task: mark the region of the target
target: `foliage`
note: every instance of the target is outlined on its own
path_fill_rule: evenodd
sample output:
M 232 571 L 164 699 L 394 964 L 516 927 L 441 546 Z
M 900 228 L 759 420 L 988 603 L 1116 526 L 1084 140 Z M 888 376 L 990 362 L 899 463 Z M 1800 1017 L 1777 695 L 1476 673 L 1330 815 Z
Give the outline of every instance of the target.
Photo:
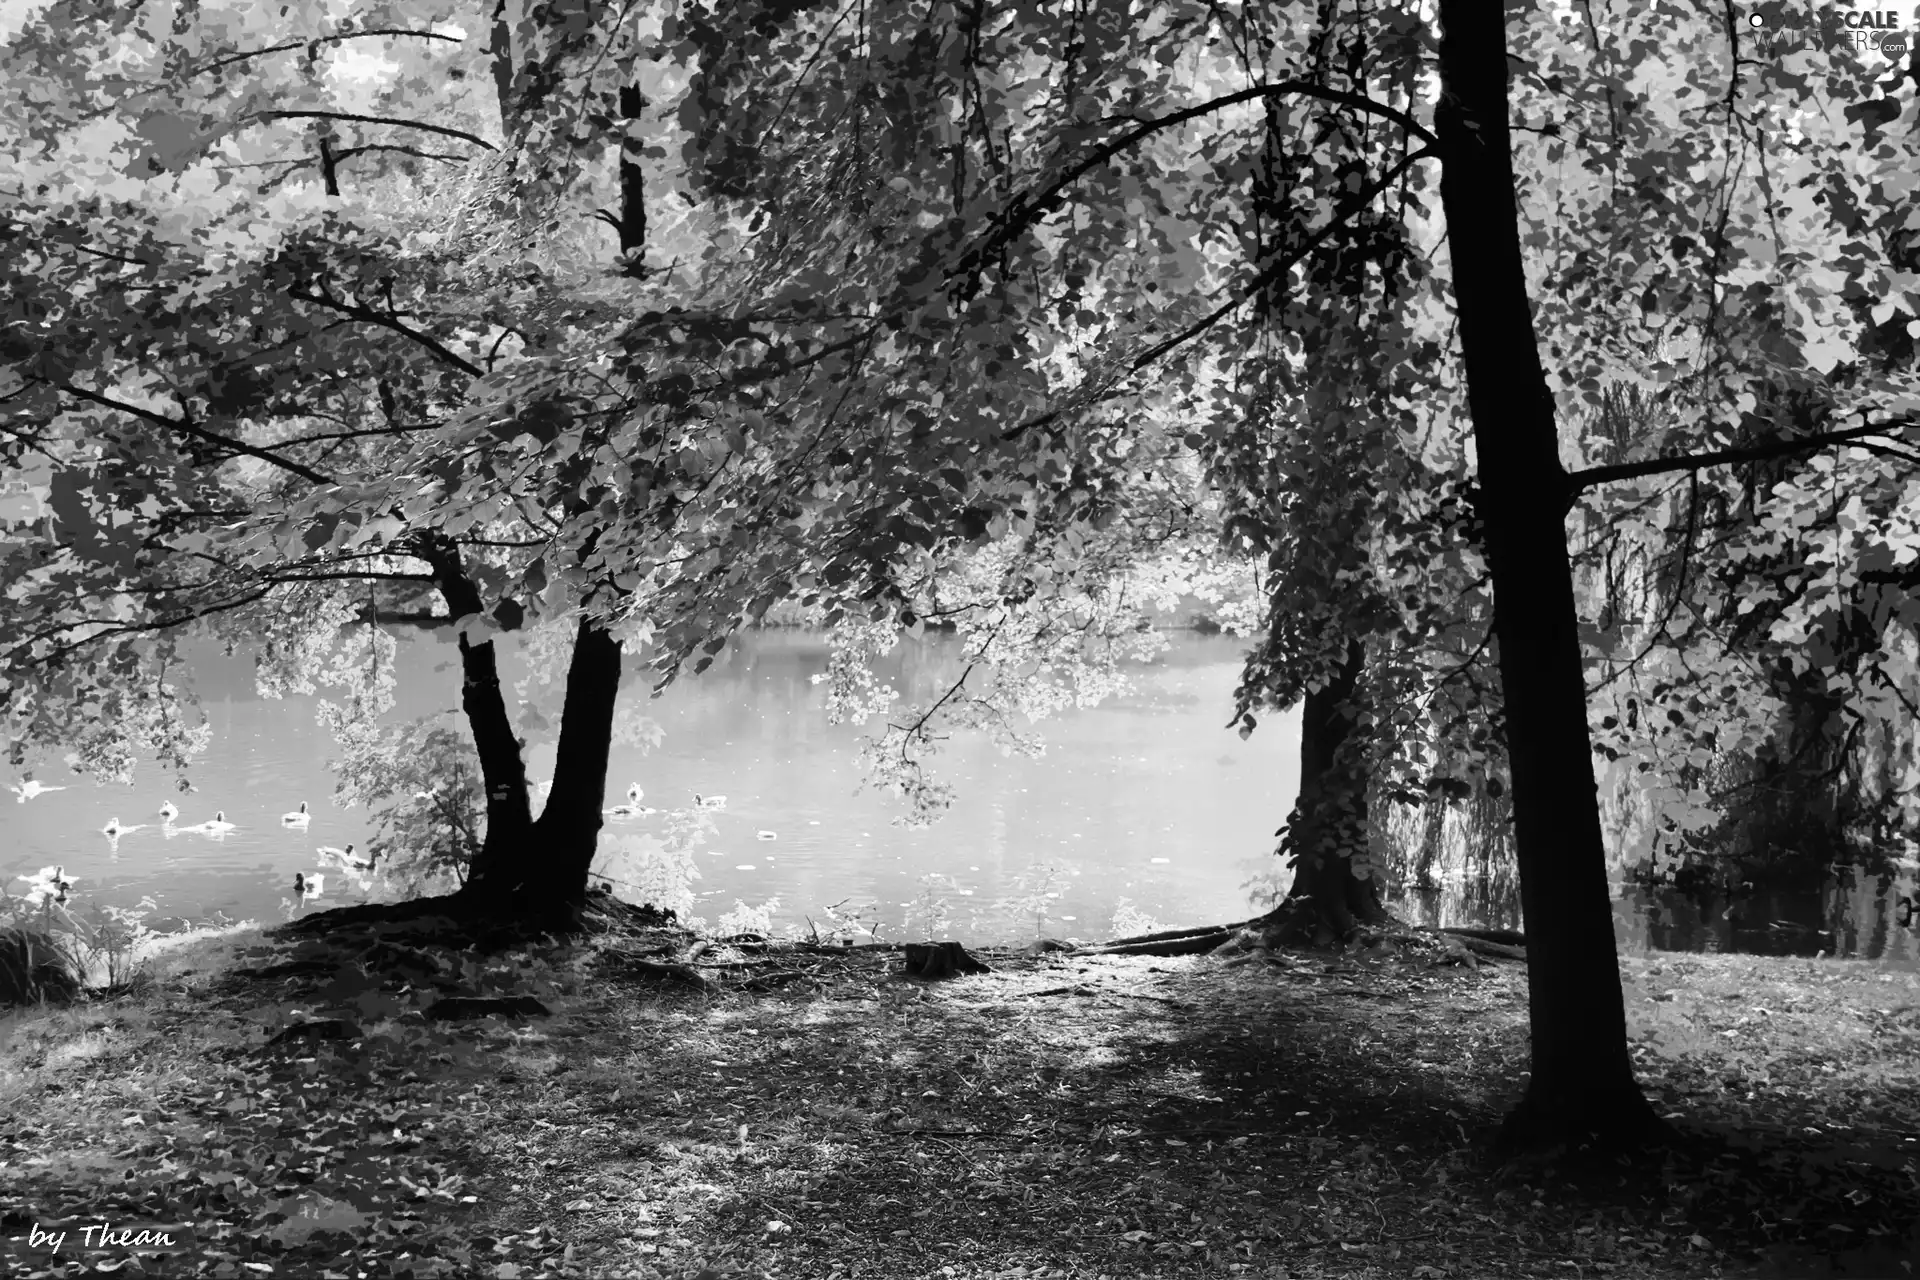
M 592 876 L 607 883 L 622 900 L 637 905 L 649 904 L 674 913 L 685 927 L 699 927 L 704 923 L 691 915 L 695 900 L 692 883 L 702 878 L 693 855 L 716 830 L 713 813 L 701 807 L 666 810 L 660 835 L 647 834 L 603 836 Z

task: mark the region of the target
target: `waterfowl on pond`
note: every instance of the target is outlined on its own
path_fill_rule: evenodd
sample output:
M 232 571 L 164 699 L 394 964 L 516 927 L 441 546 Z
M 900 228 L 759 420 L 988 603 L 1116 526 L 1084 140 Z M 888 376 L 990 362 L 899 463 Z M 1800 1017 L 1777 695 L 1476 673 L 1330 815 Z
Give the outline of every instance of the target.
M 632 806 L 639 806 L 644 796 L 644 789 L 635 781 L 629 787 L 626 792 L 628 803 Z
M 294 889 L 296 897 L 302 899 L 319 896 L 324 892 L 325 875 L 320 873 L 310 874 L 296 872 Z
M 769 830 L 760 830 L 756 832 L 756 838 L 763 841 L 772 841 L 778 838 L 776 832 Z
M 309 811 L 307 802 L 302 801 L 296 811 L 283 814 L 281 818 L 282 823 L 288 825 L 305 825 L 310 821 L 311 815 Z
M 321 856 L 335 860 L 348 870 L 364 872 L 373 870 L 380 855 L 377 850 L 367 856 L 356 853 L 356 845 L 349 843 L 344 849 L 329 847 L 318 847 L 318 851 Z
M 124 825 L 119 823 L 117 817 L 113 817 L 100 831 L 111 839 L 117 839 L 121 834 L 142 829 L 142 824 Z
M 200 825 L 201 829 L 209 832 L 220 833 L 234 829 L 235 824 L 227 821 L 224 816 L 224 810 L 217 810 L 213 819 Z
M 725 795 L 703 796 L 696 792 L 694 796 L 696 806 L 705 809 L 722 809 L 726 807 L 729 798 Z
M 68 892 L 77 882 L 65 876 L 63 865 L 45 866 L 34 876 L 22 875 L 18 878 L 29 882 L 29 898 L 43 897 L 63 905 L 67 900 Z
M 23 803 L 44 793 L 68 789 L 64 786 L 47 785 L 34 780 L 28 780 L 23 782 L 9 785 L 9 789 L 15 793 L 17 803 Z
M 164 824 L 172 824 L 179 812 L 177 808 L 172 802 L 164 802 L 159 810 L 158 814 Z

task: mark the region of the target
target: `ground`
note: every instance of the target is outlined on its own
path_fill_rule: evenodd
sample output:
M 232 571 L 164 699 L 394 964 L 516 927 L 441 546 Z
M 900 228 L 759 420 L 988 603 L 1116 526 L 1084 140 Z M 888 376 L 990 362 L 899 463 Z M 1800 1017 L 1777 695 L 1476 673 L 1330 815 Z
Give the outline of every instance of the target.
M 1423 955 L 1293 953 L 1165 959 L 980 952 L 996 971 L 932 984 L 903 978 L 899 953 L 707 953 L 710 992 L 633 963 L 687 942 L 663 931 L 488 956 L 423 949 L 364 930 L 321 943 L 239 936 L 161 961 L 145 989 L 65 1011 L 33 1010 L 0 1023 L 0 1234 L 13 1277 L 72 1274 L 127 1249 L 83 1250 L 80 1226 L 172 1227 L 176 1248 L 145 1259 L 148 1275 L 792 1277 L 796 1280 L 1201 1277 L 1650 1277 L 1899 1275 L 1920 1250 L 1920 992 L 1913 975 L 1803 960 L 1661 955 L 1623 961 L 1638 1063 L 1651 1097 L 1693 1136 L 1741 1135 L 1753 1149 L 1705 1150 L 1570 1183 L 1545 1166 L 1495 1166 L 1485 1146 L 1526 1069 L 1524 968 L 1511 962 L 1434 968 Z M 430 1021 L 420 1010 L 454 993 L 534 996 L 551 1013 Z M 72 1234 L 57 1254 L 45 1234 L 59 1223 Z

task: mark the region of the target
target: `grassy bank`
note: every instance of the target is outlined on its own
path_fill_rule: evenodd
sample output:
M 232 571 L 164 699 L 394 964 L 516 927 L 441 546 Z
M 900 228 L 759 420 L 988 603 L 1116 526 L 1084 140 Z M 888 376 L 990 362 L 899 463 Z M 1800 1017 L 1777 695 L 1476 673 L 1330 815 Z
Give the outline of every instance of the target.
M 86 1223 L 172 1228 L 176 1246 L 143 1262 L 153 1275 L 949 1277 L 1360 1277 L 1898 1275 L 1919 1254 L 1920 994 L 1913 978 L 1844 965 L 1726 956 L 1632 958 L 1624 963 L 1637 1055 L 1650 1095 L 1699 1134 L 1742 1141 L 1570 1186 L 1546 1171 L 1494 1168 L 1483 1143 L 1524 1080 L 1524 972 L 1515 964 L 1433 969 L 1423 957 L 1284 955 L 1244 963 L 983 953 L 997 972 L 935 985 L 905 980 L 893 952 L 709 954 L 712 994 L 636 967 L 634 958 L 686 942 L 663 932 L 490 956 L 440 951 L 367 928 L 321 943 L 236 934 L 162 956 L 141 994 L 8 1018 L 0 1051 L 0 1204 L 12 1276 L 57 1275 L 128 1251 L 81 1249 Z M 533 996 L 551 1013 L 435 1020 L 424 1011 L 450 996 Z M 27 1241 L 59 1224 L 71 1231 L 60 1253 Z

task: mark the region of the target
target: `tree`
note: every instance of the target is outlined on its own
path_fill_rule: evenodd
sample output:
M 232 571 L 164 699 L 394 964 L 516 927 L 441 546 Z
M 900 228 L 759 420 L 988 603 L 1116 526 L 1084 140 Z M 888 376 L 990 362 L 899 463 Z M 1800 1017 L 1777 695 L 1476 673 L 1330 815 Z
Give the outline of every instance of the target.
M 1431 36 L 1418 15 L 1394 10 L 1361 34 L 1358 14 L 1295 23 L 1298 42 L 1253 38 L 1235 13 L 1169 4 L 1124 24 L 1040 10 L 992 34 L 962 18 L 939 50 L 875 12 L 845 36 L 847 80 L 815 69 L 838 36 L 803 10 L 788 30 L 751 28 L 761 15 L 699 16 L 710 58 L 702 137 L 753 137 L 753 149 L 726 149 L 725 193 L 797 240 L 777 201 L 811 213 L 821 206 L 792 196 L 804 148 L 830 149 L 845 119 L 815 103 L 880 102 L 858 119 L 896 165 L 891 184 L 945 266 L 944 308 L 1057 341 L 1052 308 L 1080 323 L 1092 296 L 1117 320 L 1088 334 L 1080 403 L 1128 395 L 1127 375 L 1162 369 L 1194 388 L 1198 443 L 1234 457 L 1233 441 L 1265 386 L 1244 353 L 1261 348 L 1239 316 L 1269 288 L 1309 298 L 1310 254 L 1384 214 L 1385 193 L 1436 156 L 1453 289 L 1436 273 L 1410 292 L 1381 291 L 1405 322 L 1378 349 L 1336 348 L 1389 383 L 1411 362 L 1445 359 L 1457 334 L 1474 428 L 1472 511 L 1448 568 L 1483 559 L 1489 574 L 1522 878 L 1536 949 L 1531 972 L 1537 1070 L 1508 1134 L 1518 1144 L 1635 1138 L 1657 1132 L 1628 1065 L 1587 728 L 1583 652 L 1563 521 L 1571 495 L 1611 480 L 1698 468 L 1756 447 L 1777 458 L 1804 457 L 1846 437 L 1816 430 L 1725 448 L 1719 397 L 1753 404 L 1747 379 L 1782 378 L 1858 406 L 1886 389 L 1828 376 L 1821 353 L 1857 323 L 1842 298 L 1896 285 L 1884 268 L 1851 264 L 1796 313 L 1736 270 L 1732 240 L 1772 229 L 1796 261 L 1809 261 L 1848 232 L 1808 205 L 1783 220 L 1763 154 L 1755 178 L 1724 181 L 1710 148 L 1720 140 L 1751 150 L 1754 124 L 1737 31 L 1692 27 L 1652 5 L 1618 15 L 1619 32 L 1525 13 L 1511 50 L 1497 10 L 1443 5 L 1447 40 L 1432 130 L 1419 120 Z M 1668 313 L 1689 328 L 1654 338 L 1697 358 L 1698 371 L 1676 381 L 1685 429 L 1639 442 L 1628 468 L 1566 474 L 1555 411 L 1597 401 L 1610 377 L 1646 374 L 1644 337 Z M 1277 246 L 1245 235 L 1258 202 L 1242 197 L 1253 103 L 1272 103 L 1311 161 L 1298 216 Z M 1846 100 L 1863 89 L 1861 67 L 1839 58 L 1819 83 L 1766 72 L 1766 92 L 1789 88 L 1800 153 L 1816 177 L 1855 199 L 1864 177 L 1839 161 L 1853 141 L 1816 124 L 1822 93 Z M 1279 682 L 1254 672 L 1252 688 L 1324 689 L 1347 648 L 1344 626 L 1273 663 Z M 1529 129 L 1528 155 L 1553 157 L 1517 185 L 1506 82 L 1515 57 L 1554 111 Z M 1361 453 L 1363 478 L 1399 465 L 1429 424 L 1445 424 L 1457 392 L 1439 378 L 1433 404 L 1384 449 Z M 1303 503 L 1290 528 L 1331 564 L 1346 555 L 1354 529 Z M 1411 485 L 1410 516 L 1437 516 L 1465 459 L 1457 447 Z M 1420 573 L 1420 540 L 1402 535 L 1377 570 L 1385 583 L 1431 583 L 1436 598 L 1455 577 Z M 1635 59 L 1679 105 L 1647 112 L 1618 65 Z M 1059 413 L 1004 415 L 1006 439 L 1064 427 Z M 1288 350 L 1308 387 L 1342 387 L 1339 371 L 1303 358 Z M 1412 605 L 1435 635 L 1472 619 Z M 1551 250 L 1551 276 L 1521 259 L 1523 212 L 1527 245 Z M 1439 249 L 1431 225 L 1402 214 L 1422 249 Z M 1709 207 L 1739 216 L 1699 241 Z M 1356 413 L 1348 440 L 1380 428 L 1377 416 Z M 1647 180 L 1671 171 L 1689 183 L 1680 195 Z M 1884 120 L 1888 109 L 1857 103 L 1851 121 Z M 926 307 L 900 317 L 905 333 L 931 323 Z M 751 65 L 767 79 L 750 86 L 726 70 Z M 1188 31 L 1208 32 L 1222 52 L 1202 53 Z M 1873 157 L 1872 174 L 1904 154 L 1895 147 Z M 1683 271 L 1654 261 L 1671 249 Z M 1178 282 L 1169 299 L 1155 268 Z

